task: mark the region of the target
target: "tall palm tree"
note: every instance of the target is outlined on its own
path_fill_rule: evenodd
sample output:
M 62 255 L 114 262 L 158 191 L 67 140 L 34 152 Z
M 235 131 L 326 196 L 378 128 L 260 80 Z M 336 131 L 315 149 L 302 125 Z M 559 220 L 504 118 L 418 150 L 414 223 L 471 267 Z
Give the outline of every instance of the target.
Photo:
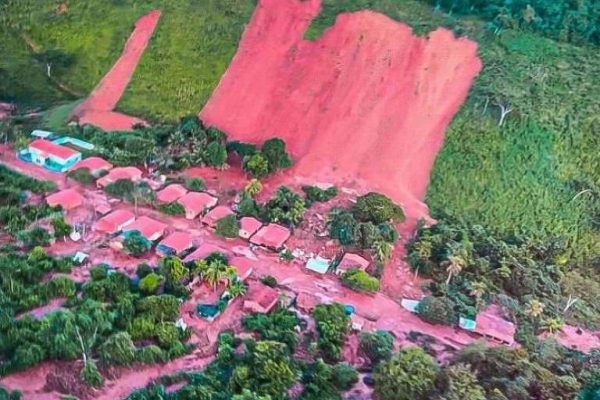
M 213 291 L 216 291 L 218 285 L 223 282 L 232 280 L 231 279 L 235 276 L 236 272 L 235 268 L 231 266 L 224 264 L 221 260 L 216 260 L 208 264 L 207 269 L 204 274 L 204 279 L 207 283 L 213 287 Z
M 529 301 L 524 310 L 525 314 L 532 318 L 536 319 L 543 314 L 545 307 L 543 303 L 536 299 L 533 299 Z
M 232 282 L 231 283 L 227 290 L 232 297 L 233 298 L 244 295 L 247 291 L 247 287 L 241 281 L 237 280 Z
M 554 334 L 561 330 L 564 325 L 564 321 L 562 319 L 558 318 L 548 318 L 550 319 L 546 319 L 543 323 L 542 329 L 545 331 L 549 332 L 550 334 Z
M 262 183 L 257 179 L 251 179 L 247 185 L 245 187 L 245 192 L 249 194 L 252 198 L 253 197 L 262 191 L 263 187 Z
M 382 240 L 378 240 L 373 243 L 372 248 L 374 252 L 374 258 L 380 263 L 384 264 L 389 261 L 392 257 L 394 246 L 390 243 Z
M 486 292 L 487 290 L 487 286 L 488 285 L 483 282 L 477 281 L 472 283 L 471 288 L 470 294 L 478 300 L 476 301 L 480 301 Z
M 450 256 L 446 262 L 445 262 L 447 266 L 446 270 L 448 274 L 448 277 L 446 281 L 446 285 L 448 285 L 453 277 L 459 274 L 462 270 L 464 266 L 465 262 L 461 257 L 457 256 Z

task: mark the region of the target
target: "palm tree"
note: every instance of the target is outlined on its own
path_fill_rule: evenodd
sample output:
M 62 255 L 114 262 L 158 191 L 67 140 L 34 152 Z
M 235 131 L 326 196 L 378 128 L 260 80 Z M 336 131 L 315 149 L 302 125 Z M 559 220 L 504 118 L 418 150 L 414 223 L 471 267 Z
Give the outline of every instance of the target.
M 545 306 L 543 303 L 536 299 L 533 299 L 529 301 L 524 310 L 525 314 L 532 318 L 536 319 L 543 314 Z
M 447 265 L 446 270 L 448 274 L 448 277 L 446 281 L 446 285 L 448 285 L 453 277 L 459 274 L 462 270 L 464 265 L 464 261 L 461 257 L 457 256 L 450 256 L 445 263 Z
M 373 243 L 372 248 L 374 252 L 374 257 L 378 263 L 384 264 L 389 261 L 392 257 L 394 246 L 390 243 L 382 240 L 378 240 Z
M 557 317 L 556 318 L 552 318 L 546 319 L 543 323 L 542 329 L 545 331 L 549 332 L 550 334 L 554 334 L 561 330 L 564 325 L 564 321 Z
M 236 272 L 235 268 L 231 266 L 225 264 L 219 260 L 215 260 L 209 264 L 206 270 L 203 275 L 204 275 L 203 279 L 211 286 L 213 287 L 213 291 L 216 291 L 218 285 L 225 281 L 229 281 L 235 276 Z
M 244 295 L 247 291 L 247 287 L 241 281 L 237 280 L 232 282 L 231 283 L 227 290 L 233 299 L 234 298 Z
M 245 187 L 245 192 L 249 194 L 252 198 L 253 197 L 262 191 L 263 187 L 262 183 L 257 179 L 251 179 L 247 185 Z
M 495 273 L 499 275 L 502 279 L 508 279 L 511 275 L 512 271 L 511 270 L 507 265 L 502 265 L 502 266 L 494 270 Z
M 487 286 L 488 285 L 483 282 L 477 281 L 472 283 L 471 288 L 470 294 L 477 299 L 478 303 L 481 300 L 487 290 Z

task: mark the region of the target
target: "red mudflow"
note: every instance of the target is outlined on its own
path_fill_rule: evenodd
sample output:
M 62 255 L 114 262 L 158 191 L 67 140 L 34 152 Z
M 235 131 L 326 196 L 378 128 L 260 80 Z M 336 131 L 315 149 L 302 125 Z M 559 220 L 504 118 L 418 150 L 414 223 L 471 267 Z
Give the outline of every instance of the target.
M 260 0 L 251 21 L 245 31 L 237 53 L 210 100 L 199 114 L 204 123 L 218 127 L 240 141 L 260 142 L 269 137 L 278 136 L 285 140 L 298 163 L 292 174 L 319 182 L 326 180 L 342 183 L 352 183 L 364 190 L 377 190 L 387 194 L 404 205 L 409 216 L 425 216 L 428 210 L 422 202 L 428 184 L 430 170 L 443 141 L 445 130 L 465 98 L 474 78 L 483 66 L 477 55 L 477 44 L 465 38 L 456 38 L 450 30 L 439 29 L 424 37 L 416 37 L 410 28 L 379 13 L 364 11 L 339 15 L 335 24 L 316 41 L 303 40 L 303 36 L 313 18 L 321 11 L 321 0 Z
M 90 124 L 101 127 L 105 130 L 129 130 L 136 124 L 144 122 L 140 119 L 113 111 L 127 87 L 139 61 L 156 27 L 161 14 L 159 10 L 154 10 L 140 18 L 136 23 L 135 28 L 126 43 L 123 52 L 111 69 L 103 78 L 84 102 L 75 109 L 74 115 L 78 117 L 80 124 Z

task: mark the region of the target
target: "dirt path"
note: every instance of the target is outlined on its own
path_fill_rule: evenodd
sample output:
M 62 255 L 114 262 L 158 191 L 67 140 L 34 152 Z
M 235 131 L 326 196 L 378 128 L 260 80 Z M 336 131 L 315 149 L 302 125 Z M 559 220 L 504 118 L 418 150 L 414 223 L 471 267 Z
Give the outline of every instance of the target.
M 438 29 L 426 37 L 416 37 L 409 27 L 375 12 L 364 11 L 339 15 L 334 26 L 315 42 L 303 40 L 304 33 L 312 20 L 320 11 L 321 0 L 260 0 L 250 23 L 245 31 L 237 53 L 210 100 L 198 115 L 207 123 L 219 127 L 237 139 L 248 141 L 261 141 L 274 135 L 283 137 L 298 161 L 294 173 L 311 181 L 353 182 L 361 190 L 376 190 L 386 193 L 404 205 L 409 216 L 427 215 L 427 208 L 422 201 L 428 184 L 430 169 L 443 141 L 445 129 L 464 100 L 474 78 L 482 67 L 477 54 L 477 44 L 465 38 L 456 38 L 450 30 Z
M 110 70 L 102 79 L 86 100 L 74 110 L 74 116 L 78 117 L 80 124 L 90 124 L 98 126 L 106 130 L 126 130 L 131 129 L 133 125 L 143 123 L 143 120 L 113 111 L 127 87 L 141 57 L 144 52 L 157 25 L 161 14 L 159 10 L 154 10 L 142 17 L 136 22 L 134 30 L 125 44 L 122 54 Z

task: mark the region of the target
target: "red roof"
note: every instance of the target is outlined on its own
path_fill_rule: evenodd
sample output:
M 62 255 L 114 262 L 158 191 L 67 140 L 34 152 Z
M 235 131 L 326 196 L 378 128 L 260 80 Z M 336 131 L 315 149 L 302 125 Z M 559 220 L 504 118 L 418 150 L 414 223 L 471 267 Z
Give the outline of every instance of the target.
M 187 194 L 177 200 L 186 210 L 186 214 L 189 214 L 189 218 L 194 218 L 205 210 L 214 207 L 217 203 L 217 198 L 214 197 L 206 193 L 200 192 L 188 192 Z
M 74 170 L 84 168 L 88 168 L 92 172 L 98 171 L 100 170 L 104 170 L 108 171 L 113 168 L 113 165 L 109 162 L 100 157 L 93 156 L 79 161 L 72 167 L 69 169 Z
M 207 243 L 205 243 L 200 246 L 193 252 L 183 259 L 184 262 L 190 262 L 205 258 L 211 254 L 216 252 L 224 254 L 227 254 L 227 251 L 215 245 Z
M 30 143 L 28 147 L 32 149 L 36 149 L 38 151 L 58 158 L 63 160 L 67 160 L 72 157 L 78 155 L 80 153 L 70 148 L 65 146 L 59 145 L 50 141 L 42 139 L 36 139 Z
M 269 312 L 277 303 L 279 296 L 279 292 L 275 289 L 265 285 L 258 284 L 256 285 L 251 285 L 244 302 L 244 308 L 254 312 Z
M 193 239 L 192 235 L 184 232 L 174 232 L 168 236 L 163 240 L 159 244 L 159 246 L 164 246 L 169 248 L 176 252 L 174 254 L 179 254 L 193 246 Z
M 129 225 L 127 225 L 124 231 L 138 231 L 141 235 L 147 239 L 151 240 L 156 239 L 156 236 L 161 236 L 167 228 L 167 225 L 159 221 L 153 219 L 146 216 L 142 216 Z
M 225 217 L 234 213 L 229 207 L 225 206 L 217 206 L 206 214 L 202 219 L 202 222 L 207 225 L 214 228 L 216 225 L 217 221 Z
M 158 201 L 165 203 L 170 203 L 176 201 L 187 193 L 187 189 L 183 186 L 179 184 L 172 184 L 157 192 L 157 197 Z
M 262 228 L 254 235 L 252 237 L 250 241 L 254 244 L 267 247 L 272 248 L 276 250 L 280 249 L 287 240 L 290 237 L 291 233 L 289 229 L 280 225 L 274 224 L 272 223 Z
M 138 168 L 134 167 L 116 167 L 118 168 L 111 169 L 108 174 L 98 180 L 97 183 L 101 188 L 109 184 L 117 181 L 121 179 L 128 179 L 134 181 L 139 181 L 142 176 L 142 172 Z
M 237 272 L 237 276 L 244 282 L 252 273 L 254 268 L 251 260 L 246 257 L 234 257 L 229 260 L 229 264 L 234 267 L 235 267 Z
M 84 199 L 83 196 L 73 189 L 66 189 L 49 195 L 46 199 L 47 204 L 53 207 L 57 206 L 61 206 L 65 210 L 69 210 L 77 207 L 82 204 Z
M 493 306 L 490 306 L 476 316 L 476 328 L 472 331 L 484 336 L 488 336 L 506 343 L 510 345 L 514 343 L 514 337 L 516 329 L 514 324 L 502 318 L 499 314 L 497 307 Z
M 107 204 L 100 204 L 95 207 L 95 211 L 100 214 L 103 215 L 107 214 L 108 213 L 112 210 L 111 206 Z
M 135 219 L 134 214 L 129 211 L 125 210 L 116 210 L 97 221 L 95 225 L 96 230 L 108 233 L 114 233 L 118 231 L 128 223 L 132 223 Z
M 260 227 L 262 227 L 262 222 L 252 217 L 243 217 L 240 221 L 240 236 L 244 238 L 249 239 L 253 234 L 257 232 Z
M 369 261 L 359 255 L 352 253 L 345 253 L 337 267 L 338 269 L 344 271 L 353 268 L 364 270 L 369 267 Z

